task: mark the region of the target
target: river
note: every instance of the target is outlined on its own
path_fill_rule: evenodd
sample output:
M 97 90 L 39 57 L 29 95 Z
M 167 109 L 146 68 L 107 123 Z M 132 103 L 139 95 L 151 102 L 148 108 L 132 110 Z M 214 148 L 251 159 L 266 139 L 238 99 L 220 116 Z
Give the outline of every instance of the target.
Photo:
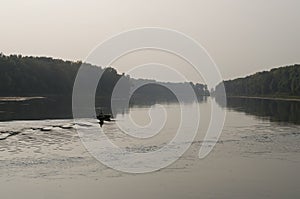
M 69 117 L 71 113 L 63 114 L 69 111 L 63 101 L 52 109 L 46 99 L 36 99 L 25 101 L 1 101 L 0 106 L 0 133 L 0 186 L 1 198 L 28 198 L 32 199 L 53 198 L 146 198 L 229 198 L 300 198 L 300 110 L 300 102 L 274 101 L 259 99 L 228 99 L 228 107 L 223 107 L 227 112 L 224 127 L 219 140 L 211 153 L 203 159 L 199 159 L 198 154 L 203 142 L 208 123 L 210 119 L 210 108 L 212 103 L 217 103 L 209 98 L 198 103 L 201 114 L 200 128 L 190 148 L 174 163 L 167 167 L 154 172 L 139 174 L 131 174 L 122 172 L 109 168 L 90 155 L 82 143 L 77 132 L 77 128 L 88 128 L 100 125 L 96 122 L 89 122 L 77 123 Z M 168 120 L 161 132 L 149 141 L 133 145 L 120 130 L 116 122 L 105 122 L 102 128 L 108 135 L 112 141 L 129 149 L 136 150 L 146 153 L 150 146 L 155 149 L 166 143 L 173 136 L 176 131 L 180 117 L 180 106 L 175 103 L 163 103 L 155 104 L 133 106 L 115 116 L 115 120 L 122 120 L 127 113 L 141 126 L 148 124 L 151 119 L 149 115 L 149 108 L 156 109 L 164 107 Z M 186 109 L 196 104 L 185 103 Z M 189 127 L 185 125 L 185 131 L 190 131 Z

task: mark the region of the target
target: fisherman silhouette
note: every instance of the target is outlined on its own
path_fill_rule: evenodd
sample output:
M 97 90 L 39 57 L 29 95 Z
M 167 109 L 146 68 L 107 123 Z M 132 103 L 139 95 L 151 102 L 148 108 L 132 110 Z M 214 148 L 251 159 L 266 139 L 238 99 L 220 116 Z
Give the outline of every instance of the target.
M 102 127 L 102 126 L 104 123 L 104 121 L 111 121 L 111 117 L 113 117 L 109 114 L 104 114 L 102 110 L 101 109 L 99 116 L 98 114 L 97 118 L 100 122 L 99 123 L 101 127 Z
M 104 123 L 103 119 L 102 121 L 101 119 L 99 123 L 100 125 L 100 127 L 102 127 Z

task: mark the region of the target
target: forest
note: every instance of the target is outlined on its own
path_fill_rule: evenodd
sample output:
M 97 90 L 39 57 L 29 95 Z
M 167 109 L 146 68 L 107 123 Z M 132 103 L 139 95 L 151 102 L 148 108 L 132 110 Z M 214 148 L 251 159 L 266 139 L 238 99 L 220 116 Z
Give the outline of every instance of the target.
M 300 97 L 300 65 L 295 65 L 287 66 L 283 67 L 275 68 L 269 71 L 258 72 L 258 73 L 248 76 L 244 78 L 240 78 L 232 80 L 224 81 L 224 85 L 226 90 L 226 96 L 258 96 L 281 97 Z M 218 85 L 215 90 L 216 95 L 220 89 L 220 85 Z
M 126 74 L 119 74 L 114 68 L 110 67 L 104 68 L 79 61 L 75 62 L 56 59 L 49 57 L 39 57 L 15 55 L 7 56 L 3 54 L 0 54 L 0 96 L 4 97 L 11 96 L 71 96 L 72 94 L 73 86 L 79 67 L 83 64 L 88 67 L 92 67 L 96 70 L 102 70 L 103 74 L 98 84 L 96 95 L 97 97 L 110 98 L 115 85 L 121 77 Z M 128 84 L 128 89 L 134 84 L 140 81 L 146 81 L 152 84 L 137 90 L 136 94 L 142 99 L 150 98 L 163 98 L 168 99 L 174 97 L 173 93 L 169 91 L 161 86 L 157 85 L 155 80 L 143 80 L 130 78 L 129 76 L 125 76 Z M 196 95 L 199 96 L 209 95 L 207 88 L 207 86 L 202 84 L 189 82 L 184 82 L 182 83 L 168 83 L 173 86 L 178 87 L 182 87 L 182 85 L 191 85 L 195 91 Z

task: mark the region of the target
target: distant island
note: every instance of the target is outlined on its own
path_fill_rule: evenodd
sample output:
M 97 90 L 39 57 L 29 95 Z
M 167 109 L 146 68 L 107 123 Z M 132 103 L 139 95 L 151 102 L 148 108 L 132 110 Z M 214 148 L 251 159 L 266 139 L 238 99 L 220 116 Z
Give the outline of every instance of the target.
M 226 81 L 223 82 L 226 90 L 227 97 L 254 98 L 259 98 L 270 99 L 274 98 L 281 99 L 300 99 L 300 65 L 296 64 L 296 65 L 287 66 L 283 67 L 275 68 L 269 71 L 259 72 L 249 76 Z M 213 95 L 218 95 L 220 88 L 220 83 L 213 92 Z
M 142 100 L 144 99 L 151 100 L 161 99 L 174 100 L 174 94 L 163 86 L 157 85 L 155 80 L 135 79 L 123 74 L 119 74 L 114 68 L 110 67 L 104 68 L 79 61 L 75 62 L 58 59 L 54 59 L 50 57 L 39 57 L 15 55 L 6 56 L 0 52 L 0 97 L 26 97 L 39 96 L 43 97 L 52 96 L 63 96 L 70 97 L 72 96 L 73 86 L 78 70 L 81 65 L 85 65 L 87 67 L 91 67 L 95 70 L 101 70 L 103 74 L 97 86 L 96 97 L 109 99 L 116 84 L 121 77 L 127 81 L 124 83 L 128 84 L 128 88 L 140 82 L 146 82 L 149 84 L 142 87 L 136 91 L 131 99 Z M 177 83 L 165 83 L 159 82 L 163 85 L 168 85 L 180 89 L 191 85 L 198 97 L 208 96 L 210 94 L 206 85 L 198 83 L 187 82 Z

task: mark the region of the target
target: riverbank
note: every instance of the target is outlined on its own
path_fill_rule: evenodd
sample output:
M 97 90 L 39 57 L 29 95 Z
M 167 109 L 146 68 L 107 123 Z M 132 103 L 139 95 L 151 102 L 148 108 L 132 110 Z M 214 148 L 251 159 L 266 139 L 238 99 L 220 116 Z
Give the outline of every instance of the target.
M 45 97 L 40 96 L 37 96 L 33 97 L 0 97 L 0 101 L 25 101 L 35 99 L 44 99 Z
M 288 101 L 295 101 L 300 102 L 300 98 L 286 97 L 271 97 L 255 96 L 226 96 L 229 98 L 239 98 L 254 99 L 272 100 Z

